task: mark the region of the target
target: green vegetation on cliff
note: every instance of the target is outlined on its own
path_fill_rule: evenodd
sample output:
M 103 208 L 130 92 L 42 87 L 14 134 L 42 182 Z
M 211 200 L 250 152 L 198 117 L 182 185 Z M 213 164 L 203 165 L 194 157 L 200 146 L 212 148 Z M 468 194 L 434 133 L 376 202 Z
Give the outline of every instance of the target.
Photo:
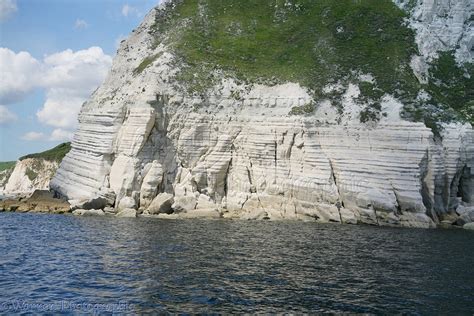
M 56 161 L 60 162 L 64 157 L 70 150 L 71 148 L 71 144 L 69 143 L 63 143 L 49 150 L 39 153 L 29 154 L 19 158 L 19 160 L 23 160 L 29 158 L 40 158 L 51 161 Z
M 3 171 L 14 167 L 16 163 L 15 161 L 10 161 L 6 162 L 0 162 L 0 172 L 2 172 Z
M 6 186 L 5 185 L 9 178 L 15 167 L 16 162 L 14 161 L 10 161 L 6 162 L 0 162 L 0 187 Z
M 242 79 L 254 81 L 275 79 L 279 81 L 296 81 L 319 92 L 327 83 L 335 83 L 353 76 L 354 72 L 371 73 L 384 91 L 394 91 L 399 85 L 408 86 L 416 85 L 416 80 L 411 73 L 409 66 L 410 56 L 416 53 L 412 31 L 404 26 L 405 13 L 388 0 L 364 0 L 360 1 L 346 0 L 335 1 L 329 0 L 315 1 L 311 0 L 275 1 L 192 0 L 180 2 L 169 19 L 157 19 L 156 27 L 158 32 L 172 28 L 178 29 L 183 25 L 182 32 L 176 34 L 172 38 L 176 51 L 187 63 L 194 73 L 200 74 L 201 67 L 222 69 Z
M 183 63 L 182 71 L 177 75 L 177 79 L 188 86 L 188 92 L 202 94 L 215 83 L 217 70 L 246 82 L 263 82 L 269 84 L 291 81 L 298 82 L 312 90 L 316 99 L 327 98 L 340 107 L 341 93 L 327 92 L 323 88 L 329 84 L 345 85 L 350 82 L 360 83 L 362 92 L 361 101 L 366 101 L 368 105 L 364 113 L 364 120 L 375 119 L 380 113 L 380 101 L 385 93 L 393 95 L 409 106 L 404 115 L 408 119 L 431 121 L 446 121 L 462 118 L 472 121 L 472 106 L 467 99 L 473 96 L 466 92 L 472 81 L 462 79 L 459 68 L 453 73 L 448 73 L 454 66 L 449 56 L 442 55 L 435 66 L 430 83 L 425 86 L 419 83 L 410 66 L 411 56 L 418 54 L 414 38 L 414 32 L 405 24 L 406 13 L 389 0 L 271 0 L 251 0 L 245 1 L 223 0 L 178 0 L 168 4 L 168 9 L 157 14 L 156 22 L 150 32 L 156 36 L 156 44 L 163 41 L 170 45 Z M 422 89 L 433 94 L 430 102 L 449 114 L 434 113 L 416 98 Z M 361 74 L 370 74 L 375 79 L 373 86 L 367 87 L 359 79 Z M 148 65 L 150 59 L 145 59 L 141 65 Z M 298 110 L 294 114 L 307 112 Z
M 154 62 L 159 56 L 158 55 L 154 55 L 152 56 L 146 57 L 134 71 L 134 74 L 139 74 L 146 68 Z
M 444 52 L 431 64 L 429 83 L 427 87 L 428 91 L 438 103 L 445 105 L 462 115 L 474 125 L 474 63 L 467 63 L 461 66 L 456 63 L 453 52 Z

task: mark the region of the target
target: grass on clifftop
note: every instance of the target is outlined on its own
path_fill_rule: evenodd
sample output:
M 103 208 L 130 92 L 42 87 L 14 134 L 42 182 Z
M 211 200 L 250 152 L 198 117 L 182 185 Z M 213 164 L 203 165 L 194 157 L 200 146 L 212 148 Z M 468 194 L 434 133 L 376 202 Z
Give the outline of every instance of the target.
M 406 13 L 389 0 L 249 0 L 245 1 L 225 0 L 177 0 L 168 4 L 168 9 L 157 14 L 156 22 L 150 31 L 156 38 L 156 43 L 164 41 L 174 49 L 176 54 L 183 62 L 183 67 L 176 79 L 188 86 L 188 93 L 202 94 L 215 83 L 214 70 L 223 70 L 226 74 L 247 82 L 259 82 L 270 84 L 285 82 L 297 82 L 313 91 L 315 99 L 329 98 L 337 106 L 341 106 L 341 95 L 324 93 L 323 89 L 327 84 L 358 82 L 359 74 L 371 74 L 375 80 L 374 88 L 362 90 L 362 97 L 371 102 L 371 110 L 379 108 L 380 99 L 386 92 L 404 101 L 408 101 L 415 111 L 407 111 L 407 118 L 421 120 L 440 120 L 428 113 L 418 116 L 412 113 L 427 110 L 415 101 L 420 89 L 432 91 L 434 103 L 454 109 L 457 115 L 466 118 L 464 106 L 460 106 L 455 100 L 462 92 L 457 90 L 454 95 L 441 87 L 422 87 L 414 75 L 410 66 L 411 57 L 418 53 L 414 38 L 414 32 L 405 25 Z M 461 89 L 465 88 L 462 83 L 454 87 Z M 444 75 L 442 66 L 437 73 Z
M 14 161 L 9 161 L 7 162 L 0 162 L 0 172 L 11 168 L 15 166 L 16 162 Z
M 71 144 L 69 143 L 63 143 L 49 150 L 39 153 L 30 154 L 19 158 L 20 161 L 29 158 L 40 158 L 51 161 L 55 161 L 60 162 L 64 157 L 70 150 L 71 148 Z
M 168 19 L 157 18 L 156 28 L 158 33 L 173 28 L 179 29 L 179 25 L 186 25 L 180 33 L 171 34 L 172 42 L 177 52 L 190 66 L 189 72 L 199 75 L 204 75 L 202 68 L 211 69 L 220 68 L 242 79 L 251 81 L 270 80 L 299 82 L 303 85 L 320 92 L 326 84 L 348 79 L 355 72 L 370 73 L 375 77 L 381 89 L 391 93 L 401 86 L 406 90 L 417 88 L 417 83 L 409 68 L 410 56 L 416 53 L 413 32 L 404 25 L 405 13 L 388 0 L 322 0 L 318 1 L 310 0 L 275 1 L 263 0 L 236 1 L 232 0 L 188 0 L 179 2 Z

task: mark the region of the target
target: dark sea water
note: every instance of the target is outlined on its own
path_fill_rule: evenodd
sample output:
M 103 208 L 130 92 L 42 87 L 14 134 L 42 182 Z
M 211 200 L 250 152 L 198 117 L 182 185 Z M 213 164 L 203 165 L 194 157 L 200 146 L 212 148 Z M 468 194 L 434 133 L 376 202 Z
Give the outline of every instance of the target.
M 164 312 L 217 313 L 331 312 L 427 314 L 474 314 L 474 232 L 459 230 L 398 229 L 330 224 L 326 225 L 296 222 L 230 221 L 130 219 L 79 217 L 59 215 L 0 213 L 0 313 L 104 312 L 109 311 L 128 313 Z

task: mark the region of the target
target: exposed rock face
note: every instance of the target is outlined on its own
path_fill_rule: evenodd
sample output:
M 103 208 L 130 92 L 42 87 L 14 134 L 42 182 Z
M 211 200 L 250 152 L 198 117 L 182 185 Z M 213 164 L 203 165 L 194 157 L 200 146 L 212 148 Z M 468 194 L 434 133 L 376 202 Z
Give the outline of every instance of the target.
M 465 224 L 463 227 L 464 229 L 469 230 L 473 230 L 474 232 L 474 223 L 467 223 L 469 224 Z
M 395 0 L 394 2 L 405 9 L 411 11 L 410 25 L 417 31 L 417 43 L 420 50 L 421 54 L 429 59 L 436 56 L 438 51 L 445 51 L 455 49 L 457 58 L 459 62 L 468 61 L 472 62 L 474 58 L 474 25 L 472 20 L 472 16 L 474 9 L 474 3 L 470 0 L 416 0 L 417 5 L 410 9 L 409 5 L 410 1 Z
M 42 190 L 49 189 L 49 183 L 57 170 L 59 165 L 59 163 L 55 161 L 51 161 L 39 158 L 28 158 L 23 160 L 17 161 L 16 165 L 8 179 L 3 190 L 5 194 L 27 193 L 31 193 L 35 190 Z
M 135 218 L 137 215 L 137 213 L 135 209 L 133 209 L 127 208 L 122 210 L 115 215 L 116 217 L 129 218 Z
M 144 172 L 145 176 L 142 183 L 140 193 L 140 204 L 142 207 L 146 207 L 152 202 L 158 191 L 163 179 L 163 170 L 161 165 L 158 161 L 154 161 L 146 166 L 145 165 Z
M 147 209 L 146 212 L 153 215 L 156 214 L 167 213 L 165 214 L 171 213 L 173 212 L 172 207 L 172 205 L 174 201 L 173 195 L 171 194 L 166 193 L 162 193 L 157 195 Z
M 423 124 L 403 121 L 399 116 L 400 105 L 387 96 L 381 107 L 388 109 L 388 115 L 375 125 L 361 124 L 358 119 L 360 111 L 351 100 L 357 97 L 358 89 L 350 89 L 346 94 L 342 120 L 336 120 L 335 109 L 321 105 L 312 117 L 287 115 L 293 107 L 307 104 L 311 97 L 309 91 L 294 82 L 269 87 L 261 85 L 244 86 L 230 79 L 222 80 L 215 89 L 216 93 L 207 98 L 184 96 L 170 79 L 178 67 L 170 50 L 161 44 L 155 47 L 148 30 L 154 22 L 156 11 L 152 11 L 129 39 L 121 44 L 108 79 L 83 107 L 79 117 L 79 127 L 69 152 L 51 183 L 52 190 L 75 200 L 95 198 L 101 191 L 112 190 L 116 197 L 115 205 L 120 207 L 121 201 L 137 201 L 135 208 L 147 209 L 157 195 L 171 198 L 159 202 L 158 209 L 167 202 L 173 211 L 183 213 L 183 217 L 218 217 L 256 219 L 296 219 L 318 221 L 418 227 L 433 227 L 444 215 L 454 213 L 460 202 L 472 203 L 474 196 L 474 133 L 470 125 L 452 124 L 445 127 L 441 141 L 433 136 L 433 132 Z M 151 65 L 138 74 L 134 71 L 147 56 L 158 56 Z M 419 22 L 427 29 L 434 28 L 438 20 L 425 17 Z M 234 87 L 243 91 L 238 99 L 232 93 Z M 134 217 L 128 204 L 122 208 Z
M 137 207 L 136 202 L 134 198 L 130 197 L 123 197 L 118 204 L 118 206 L 117 208 L 119 211 L 125 209 L 132 209 Z
M 12 173 L 14 169 L 14 166 L 11 167 L 4 170 L 0 171 L 0 194 L 4 192 L 5 187 L 8 182 L 9 178 Z

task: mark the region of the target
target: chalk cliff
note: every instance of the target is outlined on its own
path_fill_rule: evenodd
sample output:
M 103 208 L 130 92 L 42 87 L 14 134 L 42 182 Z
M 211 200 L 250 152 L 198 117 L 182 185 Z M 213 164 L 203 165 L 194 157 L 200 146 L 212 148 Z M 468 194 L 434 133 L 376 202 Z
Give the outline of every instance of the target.
M 108 77 L 84 105 L 79 115 L 79 125 L 70 151 L 63 160 L 51 183 L 51 188 L 77 205 L 102 196 L 118 209 L 121 204 L 145 214 L 158 214 L 162 217 L 217 217 L 255 219 L 293 219 L 417 227 L 431 227 L 445 219 L 455 217 L 457 208 L 474 204 L 474 133 L 469 121 L 472 109 L 463 112 L 468 119 L 451 119 L 429 127 L 427 121 L 417 121 L 415 115 L 404 115 L 407 99 L 387 90 L 380 94 L 378 104 L 373 95 L 365 96 L 363 87 L 385 81 L 364 67 L 351 70 L 351 77 L 343 76 L 337 81 L 326 81 L 320 90 L 302 80 L 270 77 L 264 80 L 245 78 L 216 65 L 194 64 L 189 59 L 208 48 L 200 48 L 181 55 L 193 41 L 176 44 L 176 33 L 181 38 L 194 35 L 185 32 L 187 27 L 196 21 L 206 26 L 216 18 L 210 1 L 188 1 L 196 6 L 196 16 L 185 18 L 186 9 L 181 1 L 169 1 L 148 13 L 141 25 L 121 44 Z M 394 1 L 410 14 L 402 20 L 414 27 L 419 54 L 410 53 L 408 62 L 419 81 L 428 80 L 430 63 L 439 51 L 454 51 L 459 64 L 472 63 L 472 6 L 469 0 L 420 2 L 409 7 L 401 1 Z M 279 7 L 278 0 L 274 8 L 274 23 L 287 23 L 293 15 L 308 9 L 306 1 L 287 1 Z M 335 24 L 333 39 L 350 42 L 354 37 L 344 24 Z M 229 36 L 244 36 L 246 29 L 236 21 L 229 24 Z M 380 1 L 388 11 L 404 16 L 395 5 L 388 1 Z M 426 100 L 430 92 L 421 89 L 413 98 Z M 442 18 L 452 24 L 448 27 L 440 26 Z M 456 40 L 445 41 L 451 34 L 455 34 Z M 163 24 L 176 23 L 168 29 Z
M 7 181 L 3 190 L 3 194 L 31 193 L 37 189 L 42 190 L 49 189 L 49 184 L 59 166 L 59 162 L 55 161 L 50 161 L 39 158 L 29 158 L 17 162 Z
M 21 194 L 30 194 L 37 190 L 48 190 L 50 182 L 56 172 L 63 157 L 70 150 L 70 143 L 63 143 L 49 150 L 39 153 L 32 154 L 22 157 L 14 163 L 12 162 L 10 167 L 0 172 L 0 194 L 10 195 Z

